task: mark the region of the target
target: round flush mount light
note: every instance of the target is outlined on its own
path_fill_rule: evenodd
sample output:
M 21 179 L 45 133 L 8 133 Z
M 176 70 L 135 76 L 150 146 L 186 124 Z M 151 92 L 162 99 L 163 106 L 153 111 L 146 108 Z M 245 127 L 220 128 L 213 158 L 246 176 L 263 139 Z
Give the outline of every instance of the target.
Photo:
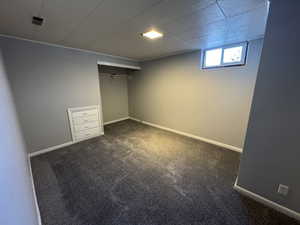
M 141 34 L 142 36 L 150 39 L 155 39 L 163 37 L 163 34 L 159 32 L 154 30 L 151 30 L 147 32 Z

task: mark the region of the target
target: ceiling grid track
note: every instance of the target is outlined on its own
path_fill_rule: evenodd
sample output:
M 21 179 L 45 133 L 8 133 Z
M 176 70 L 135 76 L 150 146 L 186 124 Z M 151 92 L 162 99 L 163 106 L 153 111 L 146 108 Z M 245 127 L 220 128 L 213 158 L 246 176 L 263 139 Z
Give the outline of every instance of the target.
M 65 35 L 65 37 L 63 39 L 62 38 L 60 42 L 64 42 L 69 36 L 73 34 L 78 27 L 88 18 L 103 4 L 105 0 L 100 0 L 100 1 L 87 15 L 86 17 L 85 15 L 77 25 L 74 25 L 74 29 Z
M 226 21 L 227 17 L 228 18 L 225 12 L 219 3 L 219 0 L 216 0 L 216 4 L 220 11 L 223 15 Z
M 264 37 L 266 21 L 268 14 L 268 0 L 262 0 L 153 0 L 62 0 L 25 0 L 9 0 L 13 3 L 1 8 L 0 34 L 46 44 L 87 51 L 119 56 L 133 59 L 137 61 L 157 58 L 225 45 L 258 39 Z M 163 38 L 156 40 L 146 40 L 139 35 L 152 30 L 163 34 Z M 40 17 L 44 19 L 43 27 L 32 25 L 33 17 Z
M 133 20 L 139 16 L 145 13 L 145 11 L 146 11 L 156 6 L 161 4 L 163 1 L 167 1 L 165 0 L 161 0 L 149 6 L 147 9 L 143 9 L 142 11 L 131 18 L 126 20 L 127 21 L 124 21 L 117 25 L 121 25 L 125 23 L 126 22 Z M 92 41 L 91 42 L 90 46 L 92 46 L 99 40 L 97 39 L 96 39 Z M 112 35 L 114 33 L 113 31 Z

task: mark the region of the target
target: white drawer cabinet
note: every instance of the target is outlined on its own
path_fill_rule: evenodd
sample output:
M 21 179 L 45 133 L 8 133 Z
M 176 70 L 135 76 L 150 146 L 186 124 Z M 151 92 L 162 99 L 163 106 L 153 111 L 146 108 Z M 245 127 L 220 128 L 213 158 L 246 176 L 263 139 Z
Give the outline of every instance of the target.
M 94 128 L 98 128 L 99 126 L 99 125 L 98 121 L 93 121 L 89 122 L 78 124 L 75 123 L 74 129 L 75 127 L 75 132 L 79 132 L 80 131 Z
M 78 117 L 73 117 L 73 121 L 75 125 L 80 125 L 93 122 L 97 122 L 98 124 L 99 120 L 99 116 L 97 115 L 93 115 L 95 116 Z
M 98 111 L 99 110 L 93 109 L 89 110 L 86 110 L 75 112 L 72 114 L 73 118 L 83 117 L 96 116 L 99 114 Z
M 100 130 L 98 126 L 97 128 L 88 129 L 81 131 L 75 133 L 75 136 L 76 140 L 82 140 L 90 138 L 97 136 L 101 135 L 100 134 Z
M 103 126 L 102 119 L 99 106 L 87 106 L 89 107 L 70 108 L 68 109 L 68 113 L 73 141 L 76 141 L 75 142 L 87 139 L 98 136 L 103 134 Z

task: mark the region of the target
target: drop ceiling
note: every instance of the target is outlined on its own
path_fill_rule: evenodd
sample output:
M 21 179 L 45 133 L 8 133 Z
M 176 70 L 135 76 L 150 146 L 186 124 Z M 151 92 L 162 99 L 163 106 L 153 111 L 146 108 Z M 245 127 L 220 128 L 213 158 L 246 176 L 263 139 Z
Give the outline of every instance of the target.
M 2 0 L 0 10 L 0 34 L 8 35 L 76 48 L 125 57 L 140 61 L 209 47 L 255 39 L 263 37 L 264 33 L 267 15 L 267 0 L 261 0 L 25 0 Z M 156 40 L 147 40 L 139 34 L 152 28 L 164 33 L 163 38 Z M 44 25 L 40 27 L 32 24 L 32 16 L 40 16 L 45 18 Z

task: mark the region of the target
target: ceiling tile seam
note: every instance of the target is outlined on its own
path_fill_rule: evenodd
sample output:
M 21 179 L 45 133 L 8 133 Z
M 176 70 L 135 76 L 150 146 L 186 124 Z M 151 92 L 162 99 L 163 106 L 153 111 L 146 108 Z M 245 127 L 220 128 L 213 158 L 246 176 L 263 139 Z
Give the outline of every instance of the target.
M 193 11 L 193 12 L 189 14 L 185 14 L 181 16 L 175 17 L 175 19 L 173 20 L 172 21 L 173 24 L 175 20 L 175 22 L 177 21 L 188 16 L 190 16 L 199 12 L 200 11 L 201 11 L 205 10 L 213 5 L 215 5 L 215 2 L 212 3 L 200 9 L 197 9 Z M 172 22 L 167 22 L 162 25 L 165 25 L 172 24 L 170 23 Z
M 190 16 L 199 12 L 199 11 L 203 11 L 216 4 L 217 3 L 213 2 L 204 7 L 199 9 L 197 9 L 190 14 L 186 15 L 188 14 L 185 14 L 182 16 L 175 17 L 175 18 L 176 19 L 171 22 L 177 21 L 184 17 Z M 168 23 L 163 24 L 166 25 L 168 25 Z M 171 23 L 170 21 L 169 23 Z
M 224 10 L 219 3 L 219 0 L 216 0 L 215 2 L 218 8 L 223 15 L 226 20 L 227 18 L 227 16 Z
M 174 39 L 178 41 L 182 41 L 183 42 L 187 45 L 189 45 L 189 42 L 185 40 L 178 38 L 177 39 L 175 35 L 174 34 L 176 33 L 174 32 L 170 32 L 172 33 L 168 33 L 167 36 L 169 36 L 174 35 L 173 38 Z M 215 2 L 210 4 L 205 7 L 198 10 L 197 10 L 191 14 L 188 15 L 192 15 L 198 12 L 199 11 L 205 10 L 206 9 L 215 4 Z M 221 21 L 225 19 L 221 19 L 210 23 L 204 24 L 206 25 L 210 25 Z M 163 24 L 165 26 L 167 26 L 169 24 L 171 24 L 171 22 L 168 22 Z M 183 17 L 178 17 L 174 20 L 177 21 Z M 156 5 L 162 4 L 160 3 L 166 0 L 161 0 L 163 1 L 161 1 Z M 187 31 L 188 29 L 188 27 L 185 31 L 184 29 L 183 32 Z M 173 19 L 172 24 L 174 21 Z M 94 41 L 93 45 L 95 43 Z M 112 34 L 114 33 L 113 31 Z
M 263 8 L 267 5 L 266 4 L 265 2 L 262 3 L 257 4 L 259 5 L 259 6 L 252 8 L 248 10 L 244 11 L 240 13 L 235 14 L 231 16 L 227 16 L 226 20 L 226 24 L 228 25 L 229 21 L 227 20 L 232 19 L 239 16 L 245 15 L 252 12 L 257 10 L 258 9 Z M 223 9 L 221 5 L 219 3 L 220 0 L 216 0 L 217 3 L 218 1 L 218 5 L 221 11 L 222 10 L 223 12 Z M 226 34 L 227 32 L 226 37 L 228 34 L 229 30 L 228 26 L 226 26 Z M 262 5 L 264 6 L 261 6 Z M 262 35 L 263 37 L 263 34 Z
M 133 20 L 139 16 L 145 13 L 146 11 L 151 9 L 157 6 L 158 5 L 159 5 L 163 2 L 167 0 L 161 0 L 159 1 L 155 3 L 154 3 L 146 8 L 141 10 L 141 12 L 126 20 L 127 22 L 131 20 Z
M 91 16 L 94 12 L 95 11 L 103 4 L 105 0 L 100 0 L 100 1 L 94 8 L 89 11 L 87 15 L 82 17 L 82 18 L 78 24 L 73 26 L 75 27 L 68 33 L 66 33 L 66 35 L 58 42 L 64 42 L 68 37 L 74 33 L 79 26 Z
M 205 7 L 198 10 L 197 10 L 191 14 L 189 15 L 192 15 L 199 12 L 200 11 L 205 10 L 210 7 L 216 4 L 214 1 L 213 3 L 212 3 Z M 220 22 L 221 21 L 225 20 L 227 18 L 223 17 L 225 18 L 221 19 L 208 23 L 205 24 L 205 26 Z M 177 33 L 175 32 L 172 32 L 168 33 L 168 35 L 173 35 Z M 182 31 L 182 32 L 186 32 L 190 29 L 188 28 L 183 30 Z M 169 26 L 167 25 L 172 23 L 171 22 L 163 24 L 166 26 Z M 178 19 L 174 21 L 179 21 L 178 20 L 183 17 L 177 17 L 177 18 Z M 178 39 L 183 41 L 185 40 L 182 39 Z M 172 22 L 173 24 L 174 20 Z M 188 43 L 187 41 L 186 43 Z
M 218 23 L 222 21 L 226 22 L 225 18 L 224 18 L 222 19 L 221 19 L 211 22 L 204 24 L 204 26 L 208 26 L 213 24 Z M 182 32 L 184 33 L 189 31 L 191 29 L 189 28 L 185 28 L 187 29 L 183 29 Z M 172 35 L 176 34 L 176 32 L 171 32 L 167 34 L 169 35 L 167 36 Z M 182 40 L 184 39 L 179 39 Z
M 236 14 L 235 14 L 231 16 L 228 17 L 230 18 L 234 18 L 240 16 L 244 14 L 250 13 L 250 12 L 258 10 L 260 11 L 260 8 L 264 7 L 261 5 L 265 3 L 260 3 L 255 6 L 257 7 L 254 7 L 246 11 Z M 220 22 L 222 20 L 217 20 L 219 21 L 215 21 L 208 24 L 212 24 Z M 177 37 L 174 37 L 175 42 L 177 40 L 179 40 L 180 42 L 181 39 Z M 105 54 L 106 53 L 102 53 L 99 51 L 95 51 L 93 52 L 97 53 L 101 54 Z M 188 41 L 186 42 L 186 41 L 182 39 L 183 44 L 185 42 L 188 43 Z M 226 26 L 226 30 L 227 30 L 230 28 Z M 43 2 L 44 1 L 41 1 L 41 7 Z M 36 6 L 37 9 L 39 4 L 36 4 L 37 8 Z M 86 49 L 87 50 L 81 49 L 85 51 L 90 51 Z M 136 58 L 135 60 L 137 61 L 140 60 Z M 205 37 L 208 35 L 203 35 L 203 37 Z M 110 55 L 114 57 L 116 56 Z M 224 8 L 224 6 L 221 7 Z M 227 33 L 226 37 L 228 35 Z M 92 53 L 93 51 L 93 49 L 92 51 L 91 49 Z M 160 3 L 162 2 L 161 0 Z M 95 7 L 90 7 L 93 8 Z M 89 11 L 91 11 L 90 9 Z M 249 40 L 251 40 L 250 38 Z M 71 46 L 70 48 L 72 48 Z M 75 47 L 74 49 L 76 49 Z M 97 4 L 98 6 L 98 3 Z M 257 6 L 258 5 L 260 6 Z M 224 30 L 225 32 L 225 29 Z
M 238 16 L 249 13 L 250 12 L 256 10 L 262 6 L 260 6 L 256 7 L 238 14 L 233 15 L 231 16 L 227 16 L 224 10 L 219 3 L 219 0 L 216 0 L 216 2 L 212 3 L 205 7 L 200 9 L 190 15 L 197 13 L 199 11 L 204 10 L 213 5 L 216 4 L 221 13 L 224 17 L 226 24 L 227 22 L 226 20 L 230 18 L 230 19 L 235 17 Z M 157 3 L 154 3 L 151 7 L 151 8 L 155 7 L 155 6 L 160 4 L 166 0 L 162 0 Z M 129 21 L 139 16 L 139 14 L 143 14 L 141 13 L 140 13 L 135 16 L 125 21 Z M 222 21 L 222 19 L 215 21 L 211 23 L 205 24 L 208 25 Z M 97 39 L 95 39 L 90 46 L 93 46 L 97 41 Z M 188 43 L 189 42 L 182 39 L 177 38 L 177 40 L 180 40 L 186 42 L 184 43 Z M 178 20 L 183 17 L 177 17 L 177 21 Z M 228 32 L 228 27 L 226 27 L 226 32 Z M 164 23 L 164 25 L 167 25 L 169 23 Z M 125 22 L 123 22 L 119 24 L 123 24 Z M 172 33 L 167 34 L 170 35 L 172 35 Z M 143 12 L 145 11 L 147 10 L 143 10 Z M 114 33 L 113 31 L 112 34 Z M 261 2 L 260 4 L 262 4 Z
M 161 4 L 163 2 L 167 0 L 161 0 L 157 2 L 152 4 L 152 5 L 142 10 L 143 11 L 130 18 L 125 21 L 121 22 L 122 23 L 116 24 L 118 25 L 116 26 L 121 25 L 125 23 L 127 23 L 132 20 L 133 20 L 139 16 L 140 15 L 144 13 L 145 11 L 150 9 L 156 6 Z M 97 44 L 98 39 L 99 38 L 95 38 L 95 40 L 91 41 L 89 46 L 93 46 L 96 42 Z M 100 35 L 98 35 L 100 32 L 96 35 L 97 37 Z M 113 34 L 116 32 L 111 32 L 111 34 Z
M 228 22 L 229 24 L 228 20 L 229 16 L 225 13 L 225 11 L 222 7 L 219 2 L 221 0 L 216 0 L 216 4 L 220 11 L 223 15 L 225 19 L 224 18 L 225 25 L 226 23 L 225 32 L 225 38 L 223 39 L 227 40 L 228 39 L 229 31 L 229 26 Z
M 258 6 L 244 11 L 227 17 L 229 18 L 227 19 L 231 19 L 238 16 L 242 16 L 242 15 L 250 13 L 257 10 L 261 8 L 264 8 L 267 7 L 266 3 L 259 3 L 261 4 L 258 4 L 262 6 Z M 266 8 L 266 12 L 267 12 L 267 8 Z
M 215 4 L 215 2 L 212 3 L 203 8 L 196 10 L 191 14 L 188 15 L 192 15 L 198 12 L 199 11 L 205 10 Z M 157 5 L 162 4 L 160 3 L 164 2 L 168 0 L 162 0 L 157 3 L 152 5 L 151 8 L 155 7 Z M 175 17 L 175 18 L 172 22 L 173 24 L 175 20 L 176 21 L 177 21 L 182 18 L 182 15 L 181 17 Z M 167 26 L 169 24 L 171 24 L 171 22 L 167 22 L 162 25 Z M 89 46 L 92 46 L 96 43 L 97 39 L 94 41 L 91 42 L 93 43 Z M 137 17 L 138 15 L 132 18 L 127 20 L 128 21 L 129 21 Z M 168 33 L 168 35 L 173 34 L 175 33 Z M 183 17 L 184 17 L 188 16 L 185 14 Z M 147 10 L 143 10 L 144 13 Z M 114 32 L 110 33 L 113 34 L 114 34 Z M 218 22 L 220 21 L 222 20 L 218 20 Z M 119 24 L 119 25 L 123 23 L 123 22 Z M 182 39 L 178 39 L 176 40 L 180 40 Z M 143 13 L 138 13 L 141 14 Z
M 190 16 L 199 12 L 199 11 L 203 11 L 212 6 L 216 4 L 215 2 L 213 3 L 212 3 L 205 7 L 197 10 L 190 14 L 188 15 Z M 187 17 L 187 15 L 183 15 L 185 16 L 178 17 L 174 20 L 171 22 L 173 23 L 185 17 Z M 172 23 L 170 22 L 166 23 L 163 25 L 167 25 Z M 220 21 L 224 19 L 219 19 L 221 20 L 217 20 Z M 216 22 L 215 20 L 214 22 Z

